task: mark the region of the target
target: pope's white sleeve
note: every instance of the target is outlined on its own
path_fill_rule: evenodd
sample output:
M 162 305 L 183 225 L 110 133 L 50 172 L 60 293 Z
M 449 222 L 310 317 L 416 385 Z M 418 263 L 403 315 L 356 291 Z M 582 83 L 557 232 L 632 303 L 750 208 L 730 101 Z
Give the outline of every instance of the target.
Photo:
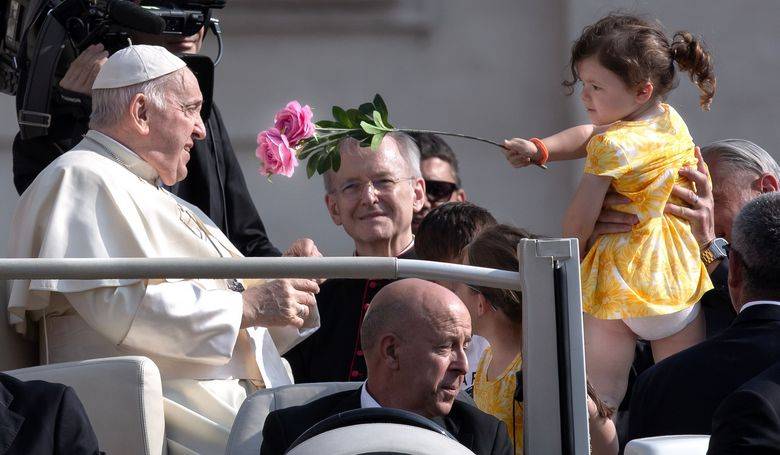
M 101 288 L 82 292 L 65 294 L 70 303 L 88 324 L 118 346 L 169 358 L 218 365 L 227 363 L 230 359 L 237 339 L 243 313 L 243 303 L 241 294 L 226 290 L 206 290 L 195 281 L 187 280 L 150 285 L 141 282 L 133 285 L 114 288 Z

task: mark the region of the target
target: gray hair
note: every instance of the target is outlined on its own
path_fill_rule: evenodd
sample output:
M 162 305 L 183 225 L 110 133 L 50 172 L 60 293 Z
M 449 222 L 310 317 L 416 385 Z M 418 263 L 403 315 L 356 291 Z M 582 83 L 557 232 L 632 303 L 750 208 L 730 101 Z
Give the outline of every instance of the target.
M 744 265 L 744 273 L 746 285 L 746 289 L 753 293 L 755 297 L 761 297 L 755 293 L 771 293 L 780 294 L 780 244 L 780 192 L 771 192 L 760 195 L 745 205 L 735 220 L 732 233 L 732 249 L 739 254 Z
M 748 172 L 758 177 L 765 174 L 771 174 L 780 181 L 780 167 L 776 161 L 761 147 L 750 141 L 741 139 L 727 139 L 714 142 L 706 146 L 701 149 L 702 155 L 706 160 L 714 159 L 720 163 L 728 165 L 733 169 Z
M 407 164 L 407 169 L 409 172 L 409 177 L 420 178 L 422 177 L 420 166 L 420 151 L 415 141 L 409 135 L 399 132 L 392 132 L 385 135 L 390 137 L 396 142 L 401 156 Z M 358 141 L 353 138 L 348 137 L 339 141 L 339 151 L 348 151 L 357 149 L 360 146 Z M 326 192 L 331 195 L 335 190 L 332 185 L 332 180 L 335 173 L 330 169 L 323 175 L 323 179 Z
M 135 95 L 142 93 L 154 107 L 161 110 L 166 108 L 166 102 L 165 93 L 173 82 L 181 82 L 181 73 L 185 68 L 176 71 L 151 80 L 124 87 L 105 89 L 96 89 L 92 91 L 92 111 L 90 117 L 90 128 L 105 128 L 117 125 L 126 114 L 127 109 Z

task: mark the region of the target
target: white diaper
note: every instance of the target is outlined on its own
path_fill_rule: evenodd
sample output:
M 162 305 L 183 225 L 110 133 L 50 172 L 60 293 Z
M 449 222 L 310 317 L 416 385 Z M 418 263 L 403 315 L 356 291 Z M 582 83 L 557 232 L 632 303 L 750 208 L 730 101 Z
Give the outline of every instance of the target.
M 628 318 L 622 320 L 639 338 L 649 341 L 662 339 L 672 335 L 682 330 L 695 319 L 700 310 L 700 305 L 698 302 L 692 306 L 672 314 L 644 317 Z

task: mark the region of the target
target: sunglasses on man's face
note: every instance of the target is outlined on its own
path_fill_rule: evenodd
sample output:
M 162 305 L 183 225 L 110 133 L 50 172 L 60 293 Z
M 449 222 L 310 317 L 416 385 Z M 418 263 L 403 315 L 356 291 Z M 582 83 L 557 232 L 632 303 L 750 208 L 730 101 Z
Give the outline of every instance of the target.
M 433 203 L 445 201 L 449 199 L 454 191 L 460 188 L 457 183 L 433 180 L 425 180 L 426 188 L 426 195 L 429 201 Z

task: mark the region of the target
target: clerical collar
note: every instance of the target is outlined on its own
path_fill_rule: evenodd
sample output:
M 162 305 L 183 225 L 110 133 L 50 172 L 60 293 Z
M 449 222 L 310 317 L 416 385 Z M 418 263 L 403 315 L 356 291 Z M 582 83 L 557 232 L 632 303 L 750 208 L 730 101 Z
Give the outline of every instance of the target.
M 156 170 L 149 164 L 132 151 L 114 139 L 101 132 L 94 130 L 89 130 L 85 137 L 95 142 L 100 146 L 93 151 L 110 159 L 120 164 L 134 174 L 146 181 L 157 186 L 159 175 Z
M 402 256 L 413 249 L 414 245 L 415 237 L 413 234 L 410 242 L 395 256 L 393 257 L 400 257 Z M 353 257 L 357 257 L 361 256 L 357 253 L 356 249 L 353 253 Z

